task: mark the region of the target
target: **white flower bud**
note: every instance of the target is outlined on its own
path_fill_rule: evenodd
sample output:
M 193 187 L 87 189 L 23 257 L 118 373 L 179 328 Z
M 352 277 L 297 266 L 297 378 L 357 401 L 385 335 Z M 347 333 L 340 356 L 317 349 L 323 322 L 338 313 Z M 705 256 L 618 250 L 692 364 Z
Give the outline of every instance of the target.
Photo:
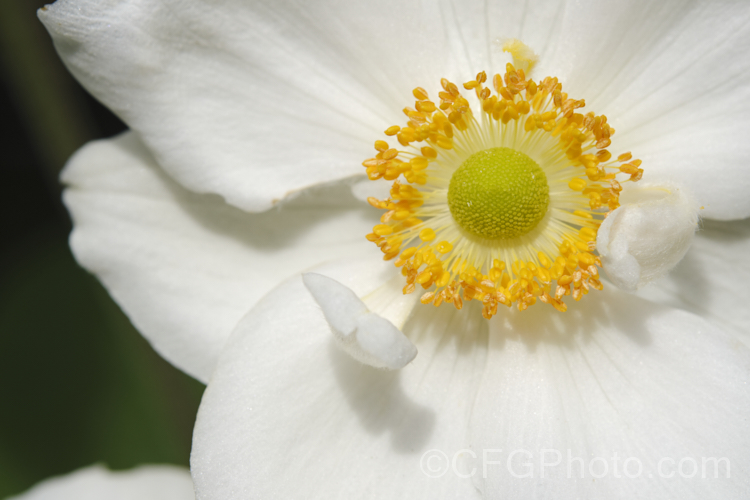
M 608 216 L 598 230 L 597 247 L 608 277 L 615 285 L 624 290 L 633 291 L 663 276 L 681 260 L 691 245 L 698 224 L 697 205 L 683 188 L 675 184 L 645 184 L 629 186 L 621 195 L 621 206 Z

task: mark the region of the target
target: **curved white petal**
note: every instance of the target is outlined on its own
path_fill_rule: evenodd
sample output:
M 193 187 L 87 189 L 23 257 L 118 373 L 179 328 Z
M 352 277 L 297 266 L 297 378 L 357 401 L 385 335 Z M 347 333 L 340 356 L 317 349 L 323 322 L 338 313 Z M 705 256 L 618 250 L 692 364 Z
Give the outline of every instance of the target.
M 412 333 L 411 340 L 420 348 L 420 355 L 402 370 L 391 372 L 374 369 L 357 362 L 335 346 L 326 319 L 298 277 L 273 290 L 242 320 L 225 349 L 203 399 L 195 427 L 191 464 L 199 500 L 266 499 L 415 499 L 480 498 L 471 481 L 445 472 L 440 451 L 422 457 L 432 449 L 456 451 L 464 448 L 472 398 L 485 364 L 486 326 L 478 310 L 463 310 L 457 315 L 453 309 L 419 306 L 404 330 Z M 393 270 L 373 275 L 365 263 L 340 263 L 318 270 L 353 289 L 360 297 L 387 281 Z
M 630 150 L 643 161 L 644 180 L 674 181 L 687 185 L 706 209 L 701 216 L 720 219 L 735 219 L 750 216 L 750 172 L 745 166 L 750 153 L 750 144 L 745 138 L 750 127 L 750 88 L 747 78 L 750 73 L 750 60 L 745 56 L 750 47 L 750 3 L 738 1 L 708 1 L 674 0 L 655 2 L 644 0 L 622 2 L 592 0 L 567 3 L 561 17 L 558 42 L 542 54 L 538 71 L 558 76 L 573 97 L 586 99 L 587 108 L 606 115 L 617 131 L 611 148 L 615 154 Z
M 606 289 L 599 300 L 585 300 L 563 316 L 549 310 L 533 315 L 512 313 L 506 320 L 494 322 L 490 334 L 490 350 L 485 375 L 472 413 L 471 432 L 472 446 L 479 456 L 482 450 L 503 450 L 490 453 L 486 478 L 475 478 L 486 499 L 523 500 L 530 498 L 579 499 L 743 499 L 749 487 L 750 437 L 746 426 L 750 407 L 750 350 L 733 337 L 692 314 L 659 306 L 619 291 Z M 713 458 L 723 460 L 715 479 Z M 691 477 L 695 462 L 698 474 Z
M 690 195 L 680 185 L 640 183 L 634 186 L 630 185 L 623 191 L 620 206 L 604 220 L 597 233 L 597 248 L 608 276 L 620 289 L 632 291 L 662 277 L 682 259 L 690 247 L 698 224 L 698 208 Z
M 166 170 L 193 191 L 220 193 L 231 204 L 252 211 L 264 210 L 280 199 L 305 187 L 363 173 L 361 162 L 372 153 L 372 144 L 400 115 L 421 75 L 437 82 L 435 75 L 421 73 L 423 62 L 448 49 L 434 11 L 412 3 L 395 1 L 370 3 L 340 1 L 300 2 L 294 0 L 249 2 L 238 0 L 184 3 L 176 0 L 138 2 L 87 0 L 60 0 L 39 13 L 66 65 L 86 88 L 139 132 Z M 412 26 L 404 30 L 407 18 Z
M 225 340 L 244 313 L 261 297 L 281 280 L 324 261 L 357 254 L 371 255 L 375 262 L 380 260 L 378 249 L 364 238 L 378 220 L 375 210 L 354 200 L 344 185 L 330 187 L 305 194 L 275 210 L 260 214 L 250 214 L 228 206 L 216 195 L 198 195 L 185 190 L 162 173 L 146 149 L 131 132 L 114 139 L 89 143 L 71 159 L 63 175 L 63 180 L 68 186 L 64 198 L 74 220 L 71 246 L 78 261 L 98 277 L 142 333 L 166 359 L 202 381 L 207 381 Z
M 113 472 L 100 465 L 94 465 L 66 475 L 47 479 L 36 485 L 23 494 L 6 499 L 9 500 L 175 500 L 191 500 L 195 499 L 190 472 L 185 468 L 166 465 L 155 465 L 143 466 L 130 470 Z
M 682 261 L 663 279 L 640 291 L 639 295 L 666 305 L 690 311 L 735 334 L 750 346 L 750 290 L 747 285 L 750 281 L 750 267 L 747 262 L 747 257 L 750 253 L 750 219 L 741 221 L 703 221 L 701 229 L 697 232 L 693 246 Z

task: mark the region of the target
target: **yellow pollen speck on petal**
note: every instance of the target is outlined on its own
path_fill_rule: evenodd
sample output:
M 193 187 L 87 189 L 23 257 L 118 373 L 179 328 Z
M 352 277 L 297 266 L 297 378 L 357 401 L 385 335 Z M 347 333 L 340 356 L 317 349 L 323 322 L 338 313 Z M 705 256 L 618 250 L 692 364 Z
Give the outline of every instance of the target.
M 367 198 L 370 205 L 385 212 L 366 238 L 379 247 L 385 260 L 393 260 L 406 282 L 402 293 L 409 294 L 422 287 L 421 303 L 437 306 L 450 304 L 459 310 L 472 301 L 480 302 L 482 317 L 490 319 L 505 307 L 515 306 L 522 312 L 537 304 L 546 304 L 563 313 L 569 308 L 565 301 L 578 301 L 591 291 L 603 289 L 599 274 L 601 261 L 595 250 L 598 229 L 605 217 L 619 206 L 619 196 L 626 182 L 637 182 L 643 174 L 642 162 L 630 153 L 611 153 L 615 131 L 606 116 L 583 111 L 585 100 L 569 97 L 556 77 L 546 77 L 532 82 L 527 77 L 537 58 L 531 49 L 518 40 L 506 40 L 502 48 L 514 57 L 502 74 L 478 73 L 457 84 L 443 78 L 433 92 L 417 86 L 413 91 L 414 104 L 403 109 L 407 123 L 386 128 L 385 136 L 396 138 L 401 146 L 393 149 L 384 139 L 375 142 L 376 155 L 362 162 L 369 180 L 387 180 L 393 183 L 387 199 Z

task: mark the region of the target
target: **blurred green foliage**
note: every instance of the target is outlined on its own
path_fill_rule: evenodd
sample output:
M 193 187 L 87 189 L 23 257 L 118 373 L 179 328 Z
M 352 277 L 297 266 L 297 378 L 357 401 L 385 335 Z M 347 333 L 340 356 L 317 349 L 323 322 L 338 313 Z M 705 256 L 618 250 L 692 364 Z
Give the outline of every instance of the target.
M 45 478 L 99 462 L 116 469 L 147 463 L 170 463 L 188 465 L 192 429 L 203 386 L 162 360 L 136 331 L 98 282 L 76 264 L 66 243 L 71 224 L 60 201 L 61 188 L 56 180 L 66 158 L 87 140 L 114 135 L 125 126 L 84 92 L 65 71 L 34 11 L 45 3 L 35 0 L 0 0 L 0 115 L 4 130 L 0 138 L 0 351 L 0 499 L 22 491 Z

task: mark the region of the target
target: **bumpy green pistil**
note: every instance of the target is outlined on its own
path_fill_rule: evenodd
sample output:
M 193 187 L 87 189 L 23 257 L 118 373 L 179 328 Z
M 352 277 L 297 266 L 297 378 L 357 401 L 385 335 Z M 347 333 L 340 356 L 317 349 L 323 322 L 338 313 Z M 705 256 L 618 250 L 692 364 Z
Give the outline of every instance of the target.
M 477 236 L 489 239 L 501 239 L 514 238 L 528 233 L 539 223 L 546 213 L 549 203 L 549 188 L 545 174 L 533 160 L 524 154 L 509 148 L 490 148 L 479 152 L 469 157 L 453 174 L 450 182 L 448 194 L 448 204 L 453 218 L 463 229 Z

